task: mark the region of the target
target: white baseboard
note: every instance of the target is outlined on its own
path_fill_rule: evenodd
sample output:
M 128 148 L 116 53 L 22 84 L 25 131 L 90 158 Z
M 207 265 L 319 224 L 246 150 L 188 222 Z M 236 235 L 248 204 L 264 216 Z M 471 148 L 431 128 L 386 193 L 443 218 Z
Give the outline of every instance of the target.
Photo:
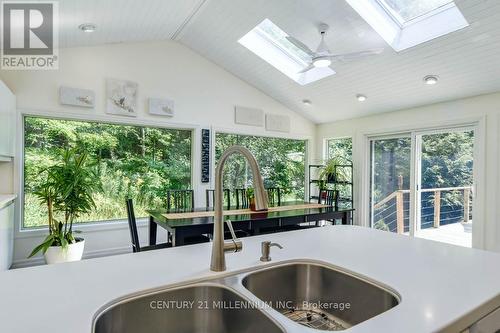
M 132 253 L 131 247 L 120 247 L 122 248 L 117 248 L 98 250 L 84 252 L 83 260 L 88 259 L 103 257 L 117 255 L 121 254 Z M 46 263 L 43 257 L 36 257 L 34 258 L 18 260 L 12 263 L 11 269 L 25 268 L 28 267 L 43 265 Z

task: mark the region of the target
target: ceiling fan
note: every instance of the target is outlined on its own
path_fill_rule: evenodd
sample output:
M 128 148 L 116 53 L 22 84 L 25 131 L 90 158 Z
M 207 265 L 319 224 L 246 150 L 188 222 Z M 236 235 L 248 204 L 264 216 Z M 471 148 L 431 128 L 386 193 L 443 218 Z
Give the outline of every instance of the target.
M 313 51 L 306 45 L 297 39 L 291 36 L 287 36 L 286 39 L 297 47 L 311 57 L 311 61 L 307 67 L 297 73 L 304 73 L 316 67 L 327 67 L 331 65 L 332 61 L 347 61 L 354 60 L 368 56 L 383 53 L 383 48 L 377 49 L 372 49 L 358 52 L 343 54 L 332 54 L 325 41 L 325 37 L 329 28 L 328 24 L 320 24 L 318 28 L 321 36 L 321 40 L 315 52 Z

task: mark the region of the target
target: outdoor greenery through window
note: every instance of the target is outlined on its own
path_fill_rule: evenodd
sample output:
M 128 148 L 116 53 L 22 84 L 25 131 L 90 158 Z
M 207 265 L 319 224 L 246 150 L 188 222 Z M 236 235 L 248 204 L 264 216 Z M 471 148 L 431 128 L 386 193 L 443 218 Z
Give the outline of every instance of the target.
M 334 139 L 329 139 L 327 142 L 327 158 L 340 157 L 347 162 L 352 162 L 352 138 L 338 138 Z
M 133 198 L 137 217 L 146 216 L 145 209 L 163 206 L 166 189 L 185 189 L 191 186 L 191 130 L 183 130 L 66 120 L 47 119 L 38 117 L 24 117 L 24 227 L 28 228 L 47 225 L 47 208 L 36 199 L 34 194 L 41 180 L 38 176 L 43 169 L 59 160 L 64 148 L 77 148 L 88 153 L 97 174 L 96 182 L 101 183 L 101 189 L 93 195 L 97 208 L 91 213 L 81 217 L 78 222 L 92 222 L 121 219 L 126 218 L 125 200 L 128 196 Z
M 282 189 L 282 201 L 304 200 L 305 178 L 305 168 L 306 140 L 301 140 L 255 136 L 221 133 L 216 133 L 216 162 L 225 150 L 233 145 L 240 145 L 249 149 L 255 157 L 259 165 L 264 182 L 265 188 L 274 187 L 278 187 Z M 251 171 L 247 164 L 245 159 L 241 156 L 236 155 L 229 158 L 225 166 L 224 173 L 224 187 L 230 189 L 253 187 Z

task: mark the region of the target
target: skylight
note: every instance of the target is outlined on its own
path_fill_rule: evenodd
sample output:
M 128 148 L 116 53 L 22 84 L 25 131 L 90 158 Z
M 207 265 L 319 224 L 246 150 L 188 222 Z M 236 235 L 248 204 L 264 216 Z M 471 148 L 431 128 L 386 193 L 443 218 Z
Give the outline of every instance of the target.
M 460 10 L 452 0 L 346 0 L 357 13 L 392 47 L 398 52 L 464 28 L 469 25 Z
M 453 2 L 453 0 L 376 0 L 388 10 L 391 15 L 402 24 L 404 24 L 410 21 L 423 16 L 439 9 Z
M 270 64 L 278 70 L 299 84 L 304 85 L 308 84 L 334 74 L 336 72 L 329 67 L 321 68 L 315 68 L 304 73 L 298 73 L 310 64 L 311 60 L 310 56 L 298 48 L 285 38 L 289 35 L 281 29 L 270 20 L 266 19 L 240 39 L 239 43 Z

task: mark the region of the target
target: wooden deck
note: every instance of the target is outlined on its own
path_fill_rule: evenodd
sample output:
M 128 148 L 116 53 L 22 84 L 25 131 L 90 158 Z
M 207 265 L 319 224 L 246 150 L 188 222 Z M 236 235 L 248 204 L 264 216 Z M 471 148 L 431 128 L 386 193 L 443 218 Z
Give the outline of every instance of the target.
M 472 247 L 472 232 L 465 232 L 463 227 L 461 223 L 453 223 L 455 224 L 444 225 L 437 228 L 429 228 L 421 230 L 414 236 L 430 240 L 467 247 Z

